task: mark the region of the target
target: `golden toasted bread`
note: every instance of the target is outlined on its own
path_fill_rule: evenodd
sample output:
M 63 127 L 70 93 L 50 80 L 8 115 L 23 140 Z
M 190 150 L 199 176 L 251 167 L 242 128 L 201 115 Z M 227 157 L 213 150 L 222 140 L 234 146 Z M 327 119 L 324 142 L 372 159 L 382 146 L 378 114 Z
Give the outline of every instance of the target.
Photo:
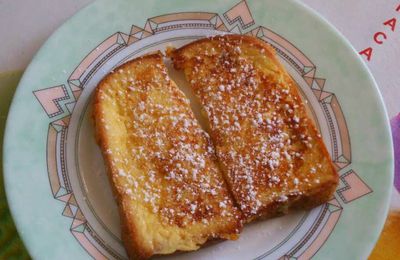
M 248 221 L 261 217 L 269 217 L 284 213 L 293 208 L 307 209 L 318 205 L 330 199 L 338 183 L 338 177 L 321 137 L 312 121 L 308 116 L 296 86 L 277 58 L 272 48 L 267 43 L 250 36 L 227 35 L 201 39 L 175 50 L 169 50 L 169 55 L 173 60 L 175 67 L 184 71 L 186 77 L 202 105 L 210 124 L 210 134 L 216 148 L 218 158 L 232 193 Z
M 93 114 L 98 142 L 101 148 L 108 169 L 109 177 L 119 208 L 122 225 L 122 238 L 129 256 L 133 259 L 145 259 L 156 254 L 169 254 L 174 252 L 195 250 L 209 239 L 219 238 L 228 239 L 236 239 L 241 227 L 241 212 L 235 206 L 216 162 L 215 153 L 208 136 L 201 128 L 195 119 L 188 101 L 184 95 L 168 77 L 166 68 L 163 63 L 161 52 L 132 60 L 116 69 L 102 80 L 96 89 Z

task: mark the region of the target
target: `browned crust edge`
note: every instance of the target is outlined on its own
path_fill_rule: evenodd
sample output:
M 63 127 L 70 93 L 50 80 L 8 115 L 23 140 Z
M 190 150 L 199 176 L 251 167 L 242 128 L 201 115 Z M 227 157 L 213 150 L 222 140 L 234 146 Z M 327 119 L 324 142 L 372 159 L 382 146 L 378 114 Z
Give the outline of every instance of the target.
M 192 47 L 193 45 L 200 44 L 205 42 L 220 41 L 221 39 L 225 40 L 229 42 L 238 42 L 240 43 L 245 42 L 254 45 L 254 46 L 265 50 L 264 56 L 265 54 L 270 58 L 276 63 L 280 65 L 280 68 L 282 68 L 280 64 L 275 55 L 275 50 L 268 44 L 252 36 L 245 35 L 229 34 L 219 35 L 203 38 L 189 43 L 177 49 L 167 49 L 167 56 L 173 60 L 174 66 L 177 69 L 182 69 L 182 63 L 178 57 L 188 48 Z

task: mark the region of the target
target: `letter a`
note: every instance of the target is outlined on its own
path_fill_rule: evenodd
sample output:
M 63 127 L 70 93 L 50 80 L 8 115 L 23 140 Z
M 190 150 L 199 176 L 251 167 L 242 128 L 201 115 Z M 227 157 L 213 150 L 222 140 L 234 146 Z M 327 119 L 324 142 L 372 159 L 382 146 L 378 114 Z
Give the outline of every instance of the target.
M 366 56 L 368 61 L 370 61 L 371 57 L 372 57 L 372 53 L 373 49 L 370 47 L 369 47 L 365 49 L 358 53 L 361 55 L 365 55 Z
M 396 18 L 392 18 L 388 20 L 383 23 L 383 24 L 387 26 L 387 25 L 390 26 L 391 30 L 394 31 L 395 31 L 396 22 Z

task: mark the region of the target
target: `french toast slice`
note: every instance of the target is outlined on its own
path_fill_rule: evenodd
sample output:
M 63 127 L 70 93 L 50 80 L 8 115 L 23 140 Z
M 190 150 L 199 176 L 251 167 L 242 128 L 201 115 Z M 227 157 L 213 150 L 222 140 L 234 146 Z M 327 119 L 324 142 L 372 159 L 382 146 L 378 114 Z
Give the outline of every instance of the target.
M 172 58 L 175 68 L 182 70 L 199 100 L 210 125 L 210 135 L 215 146 L 218 158 L 231 191 L 242 211 L 247 222 L 257 218 L 266 218 L 282 214 L 293 208 L 308 209 L 328 201 L 333 194 L 338 182 L 338 176 L 323 141 L 314 124 L 306 113 L 305 107 L 295 84 L 278 60 L 273 49 L 266 43 L 254 37 L 237 35 L 226 35 L 201 39 L 174 50 L 168 50 L 168 55 Z
M 236 239 L 242 227 L 241 212 L 235 205 L 216 162 L 215 152 L 207 133 L 203 131 L 197 122 L 190 108 L 189 101 L 168 76 L 163 60 L 162 54 L 158 52 L 132 60 L 117 68 L 99 83 L 95 92 L 93 117 L 95 122 L 96 136 L 108 169 L 108 175 L 119 209 L 122 226 L 122 238 L 130 259 L 145 259 L 157 254 L 168 254 L 178 251 L 188 251 L 198 249 L 200 245 L 211 239 Z

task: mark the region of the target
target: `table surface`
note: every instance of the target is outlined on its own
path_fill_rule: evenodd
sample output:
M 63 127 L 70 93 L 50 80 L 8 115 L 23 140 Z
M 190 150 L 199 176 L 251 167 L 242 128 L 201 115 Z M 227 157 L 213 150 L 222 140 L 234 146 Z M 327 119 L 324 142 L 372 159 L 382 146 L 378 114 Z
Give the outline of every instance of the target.
M 398 72 L 400 52 L 400 25 L 396 25 L 397 20 L 400 19 L 400 0 L 371 0 L 367 1 L 361 0 L 332 0 L 328 1 L 314 0 L 301 0 L 307 5 L 315 10 L 338 29 L 350 42 L 358 53 L 367 49 L 372 52 L 369 62 L 366 55 L 361 55 L 375 78 L 385 102 L 389 118 L 392 118 L 400 112 L 400 73 Z M 92 0 L 38 0 L 34 1 L 16 0 L 0 0 L 0 33 L 1 37 L 0 52 L 0 72 L 15 71 L 20 71 L 24 70 L 40 47 L 51 34 L 71 16 L 83 7 L 92 2 Z M 400 194 L 394 189 L 391 205 L 392 209 L 400 209 Z

